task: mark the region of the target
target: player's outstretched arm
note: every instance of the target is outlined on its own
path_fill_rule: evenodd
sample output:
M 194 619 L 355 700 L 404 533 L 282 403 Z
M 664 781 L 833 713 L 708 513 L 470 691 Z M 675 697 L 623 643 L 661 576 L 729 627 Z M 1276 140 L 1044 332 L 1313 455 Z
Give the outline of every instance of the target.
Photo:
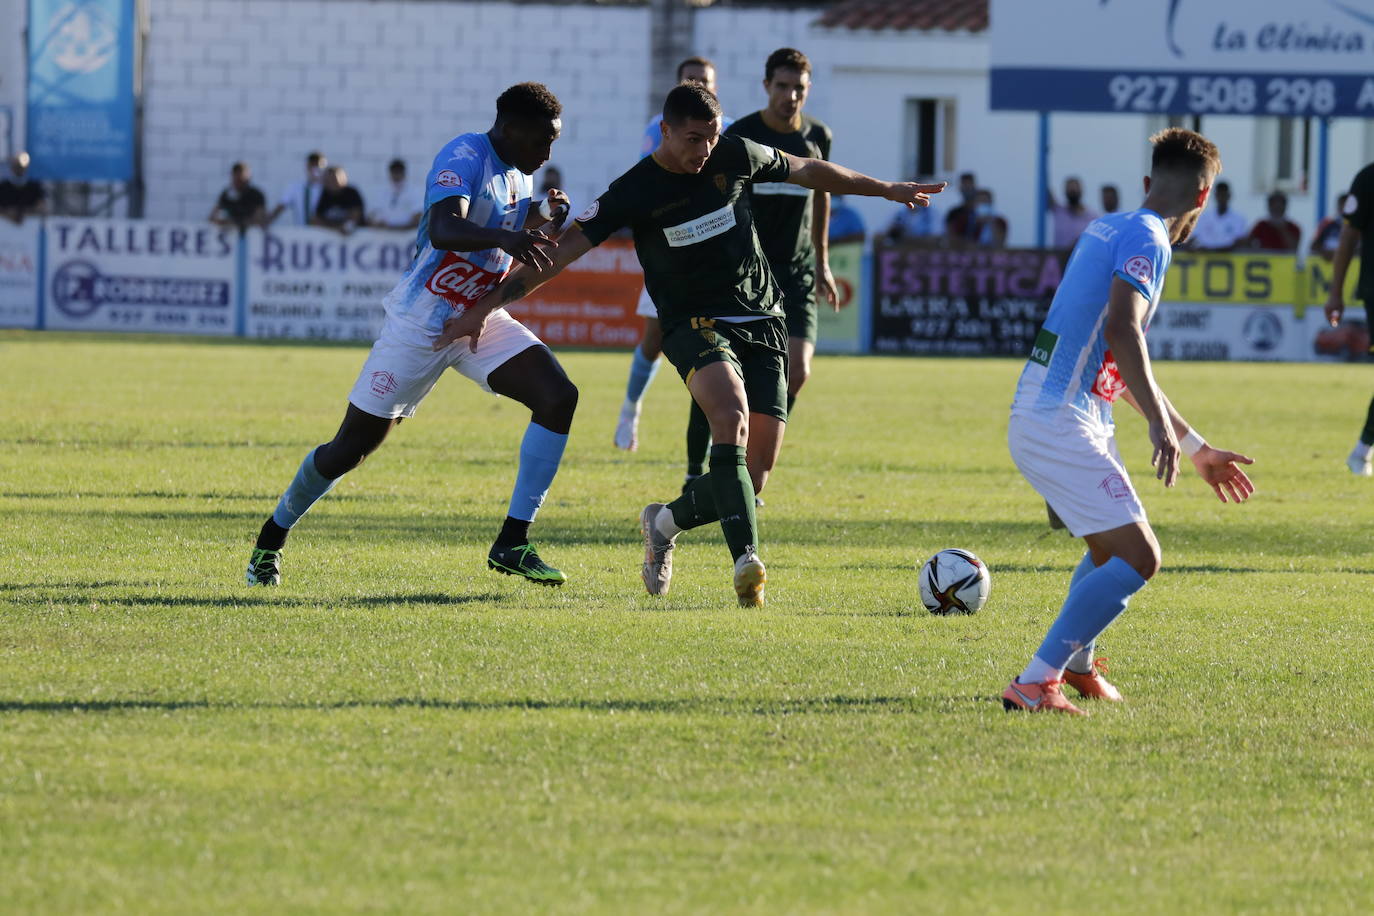
M 793 156 L 785 153 L 790 169 L 788 182 L 815 190 L 833 193 L 885 198 L 912 208 L 930 206 L 930 194 L 940 193 L 946 186 L 946 182 L 926 184 L 913 182 L 889 182 L 871 177 L 826 160 Z
M 1122 379 L 1131 395 L 1131 402 L 1147 421 L 1153 451 L 1151 461 L 1157 475 L 1168 486 L 1173 486 L 1177 478 L 1180 449 L 1162 392 L 1154 380 L 1145 343 L 1142 322 L 1149 309 L 1149 302 L 1134 286 L 1118 277 L 1114 277 L 1111 284 L 1104 334 Z
M 552 266 L 541 270 L 521 266 L 516 268 L 497 286 L 461 313 L 445 322 L 442 332 L 432 345 L 435 350 L 442 349 L 459 339 L 467 337 L 469 349 L 475 353 L 479 336 L 491 312 L 527 295 L 546 283 L 592 248 L 592 244 L 577 225 L 573 224 L 560 238 L 558 246 L 553 255 Z
M 477 251 L 495 248 L 500 248 L 522 264 L 541 270 L 553 263 L 547 249 L 556 248 L 556 242 L 537 230 L 506 230 L 481 226 L 467 219 L 468 198 L 453 196 L 435 203 L 430 207 L 429 230 L 430 243 L 437 249 L 451 251 Z
M 1332 272 L 1330 289 L 1324 311 L 1328 322 L 1334 327 L 1339 325 L 1344 311 L 1344 289 L 1346 275 L 1355 251 L 1361 241 L 1361 232 L 1347 221 L 1342 227 L 1337 246 L 1332 258 Z

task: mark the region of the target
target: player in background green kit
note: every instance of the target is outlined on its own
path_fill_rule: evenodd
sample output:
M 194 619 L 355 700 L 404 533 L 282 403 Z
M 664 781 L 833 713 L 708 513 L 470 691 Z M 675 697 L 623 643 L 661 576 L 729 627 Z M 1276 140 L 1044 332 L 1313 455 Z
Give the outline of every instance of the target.
M 721 109 L 714 95 L 698 84 L 682 83 L 664 100 L 661 147 L 615 180 L 558 241 L 550 269 L 516 272 L 446 325 L 436 348 L 465 337 L 474 351 L 489 314 L 537 288 L 621 227 L 631 227 L 637 252 L 663 331 L 663 350 L 710 421 L 712 439 L 709 472 L 691 483 L 671 504 L 651 503 L 640 513 L 646 553 L 641 576 L 650 595 L 668 593 L 675 537 L 682 531 L 719 521 L 734 562 L 734 589 L 742 607 L 763 606 L 766 571 L 759 556 L 754 496 L 763 487 L 779 453 L 787 414 L 787 336 L 782 314 L 782 297 L 766 261 L 755 229 L 747 187 L 754 182 L 788 182 L 817 190 L 881 197 L 910 206 L 924 206 L 944 185 L 881 181 L 819 159 L 798 157 L 740 137 L 721 135 Z
M 828 261 L 829 193 L 786 182 L 750 183 L 749 196 L 758 235 L 771 270 L 781 290 L 788 337 L 789 368 L 787 406 L 790 415 L 798 393 L 809 377 L 818 333 L 818 299 L 822 299 L 838 311 L 838 297 Z M 802 112 L 811 87 L 811 65 L 804 53 L 790 47 L 775 50 L 766 61 L 763 85 L 768 95 L 768 107 L 741 118 L 728 127 L 727 134 L 741 136 L 799 157 L 829 160 L 833 134 L 824 123 Z
M 1339 325 L 1345 308 L 1344 289 L 1348 268 L 1357 246 L 1361 254 L 1360 273 L 1356 288 L 1356 297 L 1365 303 L 1367 309 L 1374 304 L 1374 232 L 1369 231 L 1374 214 L 1374 164 L 1369 164 L 1356 174 L 1342 209 L 1344 222 L 1332 260 L 1331 284 L 1325 309 L 1326 317 L 1333 327 Z M 1374 465 L 1371 454 L 1374 450 L 1374 400 L 1371 400 L 1364 428 L 1356 444 L 1347 458 L 1347 465 L 1352 472 L 1361 476 L 1374 476 Z

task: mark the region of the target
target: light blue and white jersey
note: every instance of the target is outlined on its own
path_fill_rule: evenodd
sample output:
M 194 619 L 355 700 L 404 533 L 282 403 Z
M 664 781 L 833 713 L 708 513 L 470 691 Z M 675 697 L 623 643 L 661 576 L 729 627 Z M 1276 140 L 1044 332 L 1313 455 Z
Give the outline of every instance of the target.
M 661 127 L 662 113 L 653 116 L 646 127 L 642 139 L 640 157 L 644 158 L 652 154 L 660 146 L 662 139 Z M 735 120 L 727 116 L 722 116 L 722 123 L 721 130 L 722 134 Z
M 429 239 L 429 229 L 432 206 L 454 196 L 468 199 L 467 219 L 481 227 L 516 230 L 523 226 L 532 196 L 532 178 L 501 160 L 485 133 L 468 133 L 451 140 L 436 157 L 426 179 L 423 216 L 417 232 L 417 253 L 410 267 L 383 302 L 388 316 L 407 323 L 434 337 L 440 333 L 444 322 L 470 305 L 495 286 L 510 269 L 513 257 L 499 248 L 468 252 L 454 252 L 435 249 Z
M 1172 252 L 1164 220 L 1148 208 L 1098 217 L 1083 231 L 1067 263 L 1063 277 L 1019 380 L 1012 406 L 1012 414 L 1029 415 L 1076 411 L 1109 430 L 1112 425 L 1112 404 L 1126 388 L 1105 338 L 1105 322 L 1112 281 L 1118 277 L 1136 288 L 1150 303 L 1142 327 L 1147 328 L 1158 306 Z

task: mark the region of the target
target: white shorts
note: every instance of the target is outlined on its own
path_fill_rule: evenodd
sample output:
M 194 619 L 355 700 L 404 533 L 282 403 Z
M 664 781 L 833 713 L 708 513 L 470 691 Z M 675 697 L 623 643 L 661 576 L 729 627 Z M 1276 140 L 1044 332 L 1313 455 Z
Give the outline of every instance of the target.
M 656 307 L 647 290 L 647 287 L 643 287 L 636 308 L 636 314 L 640 316 L 651 318 L 658 318 L 658 313 Z
M 1008 439 L 1011 455 L 1018 469 L 1061 519 L 1076 538 L 1147 520 L 1145 512 L 1121 460 L 1113 434 L 1083 420 L 1064 415 L 1052 416 L 1043 420 L 1014 414 L 1009 422 Z
M 535 335 L 504 310 L 497 310 L 489 316 L 474 354 L 464 337 L 439 352 L 432 349 L 429 336 L 417 327 L 388 317 L 377 340 L 367 358 L 349 397 L 349 402 L 368 414 L 384 418 L 411 417 L 446 369 L 453 368 L 490 392 L 487 380 L 490 373 L 526 349 L 544 345 Z

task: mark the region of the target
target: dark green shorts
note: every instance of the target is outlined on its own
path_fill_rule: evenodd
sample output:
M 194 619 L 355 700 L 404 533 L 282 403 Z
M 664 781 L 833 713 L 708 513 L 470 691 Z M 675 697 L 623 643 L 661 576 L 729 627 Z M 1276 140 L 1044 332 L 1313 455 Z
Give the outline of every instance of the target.
M 694 318 L 665 331 L 661 350 L 686 383 L 694 373 L 714 362 L 728 362 L 743 381 L 749 410 L 785 421 L 787 417 L 787 331 L 781 318 L 768 317 L 741 323 L 732 323 L 716 319 Z
M 786 276 L 776 276 L 783 295 L 783 306 L 788 337 L 802 338 L 814 344 L 818 336 L 818 304 L 815 288 L 815 273 L 809 270 Z

